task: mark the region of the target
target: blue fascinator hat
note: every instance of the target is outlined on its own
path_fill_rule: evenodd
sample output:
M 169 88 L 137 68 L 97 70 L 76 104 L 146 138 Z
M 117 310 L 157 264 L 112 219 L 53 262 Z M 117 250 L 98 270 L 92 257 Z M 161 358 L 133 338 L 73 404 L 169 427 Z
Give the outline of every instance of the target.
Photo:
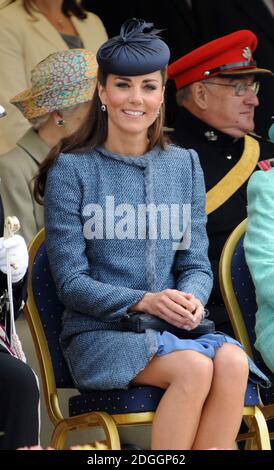
M 134 76 L 147 74 L 162 69 L 168 64 L 170 56 L 170 51 L 167 45 L 157 34 L 161 31 L 154 28 L 154 24 L 146 22 L 145 20 L 132 18 L 123 23 L 120 31 L 120 35 L 114 37 L 105 42 L 99 49 L 97 53 L 97 62 L 102 73 L 106 75 L 110 73 L 118 75 Z

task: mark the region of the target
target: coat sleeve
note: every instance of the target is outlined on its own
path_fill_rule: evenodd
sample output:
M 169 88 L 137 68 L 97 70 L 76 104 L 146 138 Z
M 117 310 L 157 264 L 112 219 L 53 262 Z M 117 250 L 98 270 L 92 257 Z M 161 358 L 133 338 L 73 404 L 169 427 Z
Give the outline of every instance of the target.
M 256 324 L 255 326 L 256 338 L 255 346 L 261 354 L 266 365 L 274 372 L 274 292 L 273 288 L 274 280 L 274 215 L 273 211 L 274 191 L 274 169 L 266 172 L 262 171 L 258 171 L 253 174 L 248 185 L 248 220 L 246 234 L 244 240 L 244 245 L 246 260 L 252 276 L 256 292 L 256 298 L 258 309 L 256 313 Z
M 81 219 L 80 203 L 82 196 L 82 181 L 77 176 L 77 171 L 72 162 L 78 156 L 69 156 L 61 154 L 57 161 L 48 174 L 45 195 L 45 217 L 46 245 L 52 273 L 60 299 L 66 307 L 105 320 L 115 320 L 125 314 L 130 306 L 140 300 L 144 296 L 145 291 L 131 289 L 118 285 L 103 283 L 91 277 L 88 257 L 86 253 L 86 243 L 83 231 L 83 223 Z
M 274 199 L 274 169 L 266 172 L 262 171 L 255 172 L 250 179 L 247 190 L 248 204 L 248 220 L 246 233 L 244 241 L 244 246 L 246 258 L 255 286 L 256 290 L 257 303 L 267 303 L 270 309 L 274 310 L 274 291 L 273 287 L 274 283 L 274 213 L 273 209 Z
M 20 137 L 25 133 L 30 126 L 29 123 L 15 106 L 9 103 L 9 100 L 14 97 L 17 93 L 21 92 L 26 89 L 28 85 L 26 73 L 26 67 L 24 61 L 23 42 L 20 38 L 20 27 L 17 31 L 12 19 L 8 20 L 4 14 L 0 14 L 0 64 L 1 69 L 0 78 L 0 102 L 6 109 L 8 116 L 1 120 L 0 128 L 1 138 L 1 154 L 12 148 Z
M 34 205 L 34 199 L 32 191 L 32 177 L 29 168 L 25 159 L 25 153 L 17 147 L 15 149 L 0 157 L 0 173 L 2 177 L 0 188 L 5 212 L 6 215 L 18 216 L 21 226 L 20 233 L 25 239 L 28 244 L 39 229 L 35 216 Z
M 208 256 L 208 239 L 206 229 L 205 198 L 205 187 L 203 174 L 196 151 L 191 150 L 192 172 L 192 198 L 188 210 L 185 215 L 188 221 L 187 228 L 184 234 L 183 240 L 176 255 L 175 263 L 176 289 L 192 294 L 196 297 L 205 305 L 212 289 L 212 273 Z

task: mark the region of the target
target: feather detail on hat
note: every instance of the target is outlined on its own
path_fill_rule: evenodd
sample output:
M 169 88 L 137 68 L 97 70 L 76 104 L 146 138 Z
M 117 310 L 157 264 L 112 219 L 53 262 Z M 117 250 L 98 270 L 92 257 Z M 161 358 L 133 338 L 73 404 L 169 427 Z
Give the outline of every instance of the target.
M 109 73 L 125 75 L 140 75 L 152 72 L 157 70 L 161 70 L 169 62 L 170 52 L 168 47 L 165 43 L 158 35 L 161 30 L 155 29 L 153 23 L 140 19 L 134 18 L 126 21 L 122 26 L 119 35 L 110 39 L 101 46 L 97 54 L 97 58 L 98 64 L 102 72 L 107 74 Z

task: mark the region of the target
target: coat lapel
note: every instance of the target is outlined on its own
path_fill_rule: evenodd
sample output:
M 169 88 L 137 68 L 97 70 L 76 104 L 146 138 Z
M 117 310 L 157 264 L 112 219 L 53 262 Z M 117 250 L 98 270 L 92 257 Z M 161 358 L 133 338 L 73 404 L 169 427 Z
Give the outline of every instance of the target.
M 43 15 L 38 12 L 35 12 L 35 20 L 30 19 L 30 25 L 35 29 L 37 33 L 44 37 L 47 41 L 54 45 L 57 51 L 67 49 L 67 46 L 61 35 L 47 19 Z
M 90 47 L 91 46 L 87 43 L 86 39 L 90 37 L 92 33 L 91 34 L 90 28 L 90 24 L 86 21 L 81 20 L 74 16 L 72 16 L 71 19 L 72 23 L 81 39 L 82 39 L 84 47 L 85 48 L 89 49 Z

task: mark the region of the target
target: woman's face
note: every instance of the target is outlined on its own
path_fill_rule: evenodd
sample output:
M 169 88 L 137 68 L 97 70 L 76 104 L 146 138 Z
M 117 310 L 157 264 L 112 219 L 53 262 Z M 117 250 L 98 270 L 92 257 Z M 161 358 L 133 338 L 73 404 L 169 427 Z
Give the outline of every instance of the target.
M 156 119 L 164 98 L 164 91 L 162 75 L 160 71 L 155 72 L 139 76 L 121 76 L 110 74 L 107 78 L 105 89 L 99 83 L 99 95 L 102 103 L 106 105 L 108 116 L 108 128 L 110 133 L 143 134 L 147 137 L 147 130 Z

